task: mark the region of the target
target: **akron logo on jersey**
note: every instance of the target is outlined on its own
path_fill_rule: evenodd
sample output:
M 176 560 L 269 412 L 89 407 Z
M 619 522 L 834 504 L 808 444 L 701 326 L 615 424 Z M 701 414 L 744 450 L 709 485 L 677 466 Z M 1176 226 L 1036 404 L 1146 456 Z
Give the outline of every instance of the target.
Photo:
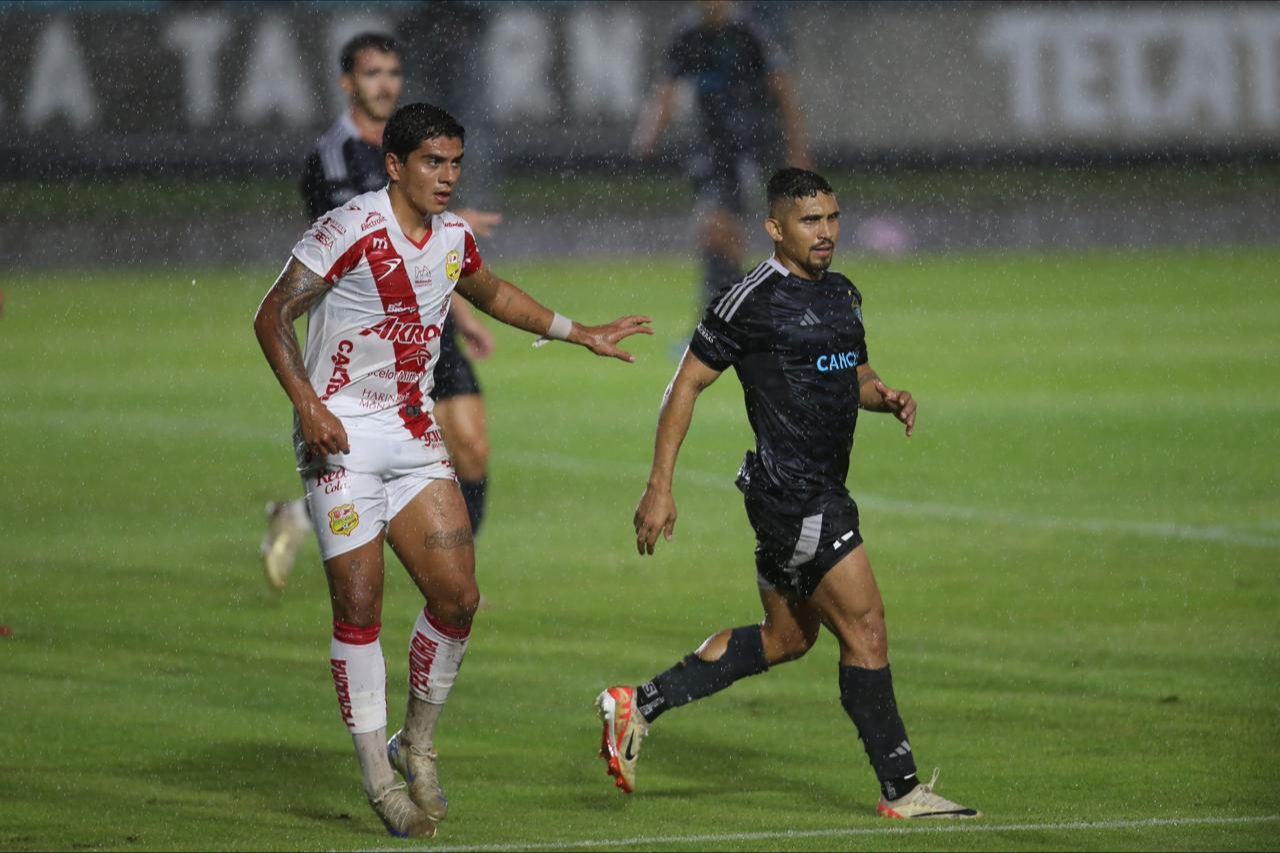
M 445 265 L 445 272 L 450 281 L 456 284 L 459 279 L 461 271 L 461 260 L 458 251 L 452 251 L 447 254 Z
M 334 508 L 328 512 L 330 530 L 337 535 L 349 536 L 358 526 L 360 519 L 353 503 L 346 503 Z

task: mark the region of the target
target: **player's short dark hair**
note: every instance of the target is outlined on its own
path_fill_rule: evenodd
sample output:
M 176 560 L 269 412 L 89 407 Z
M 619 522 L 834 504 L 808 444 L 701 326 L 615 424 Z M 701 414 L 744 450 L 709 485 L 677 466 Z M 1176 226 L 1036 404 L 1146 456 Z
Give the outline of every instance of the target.
M 821 193 L 834 194 L 832 186 L 825 178 L 813 171 L 795 167 L 780 169 L 772 175 L 767 184 L 767 197 L 769 209 L 773 211 L 778 203 L 784 200 L 794 200 L 813 197 Z
M 367 32 L 358 35 L 348 41 L 342 49 L 340 56 L 340 65 L 342 73 L 347 74 L 354 73 L 356 58 L 361 51 L 368 49 L 374 49 L 383 53 L 394 53 L 399 55 L 399 47 L 394 38 L 387 34 L 374 32 Z
M 385 126 L 383 140 L 383 152 L 396 155 L 402 162 L 425 141 L 439 137 L 456 138 L 461 142 L 465 142 L 465 129 L 453 116 L 443 109 L 424 102 L 407 104 L 397 109 Z

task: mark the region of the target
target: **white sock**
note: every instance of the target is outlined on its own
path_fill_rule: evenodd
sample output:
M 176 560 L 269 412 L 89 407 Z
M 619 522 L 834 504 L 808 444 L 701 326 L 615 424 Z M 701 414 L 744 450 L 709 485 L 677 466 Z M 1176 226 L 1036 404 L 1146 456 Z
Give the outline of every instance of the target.
M 418 616 L 409 649 L 409 680 L 410 694 L 404 731 L 405 737 L 414 748 L 429 749 L 433 745 L 435 725 L 459 671 L 469 640 L 470 626 L 456 629 L 433 618 L 425 606 Z
M 352 735 L 364 782 L 365 791 L 371 797 L 395 779 L 386 755 L 385 734 L 387 719 L 385 691 L 386 678 L 385 663 L 378 638 L 380 625 L 362 628 L 335 620 L 330 659 L 330 664 L 342 717 Z

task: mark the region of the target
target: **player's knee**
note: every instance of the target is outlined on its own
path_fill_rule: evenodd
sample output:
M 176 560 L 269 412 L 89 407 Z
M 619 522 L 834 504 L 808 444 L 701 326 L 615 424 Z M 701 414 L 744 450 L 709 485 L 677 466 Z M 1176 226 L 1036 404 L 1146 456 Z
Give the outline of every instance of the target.
M 347 595 L 340 598 L 334 598 L 332 608 L 334 619 L 349 625 L 362 628 L 368 628 L 380 622 L 380 614 L 377 599 L 372 596 Z
M 451 627 L 465 627 L 470 625 L 480 604 L 480 594 L 478 588 L 474 584 L 469 587 L 459 590 L 450 596 L 443 596 L 429 603 L 428 608 L 433 616 Z
M 762 637 L 766 651 L 766 655 L 771 665 L 792 661 L 802 657 L 815 645 L 818 635 L 817 625 L 810 628 L 802 626 L 788 626 L 784 629 L 766 622 L 762 626 Z

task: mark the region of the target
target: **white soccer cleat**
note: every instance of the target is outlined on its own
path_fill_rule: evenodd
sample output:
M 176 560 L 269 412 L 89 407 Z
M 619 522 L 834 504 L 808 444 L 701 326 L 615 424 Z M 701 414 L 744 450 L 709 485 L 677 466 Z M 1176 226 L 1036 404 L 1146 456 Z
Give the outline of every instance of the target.
M 375 797 L 371 797 L 369 802 L 384 824 L 391 835 L 402 838 L 433 837 L 436 832 L 436 825 L 409 797 L 404 783 L 393 783 L 383 788 Z
M 933 792 L 939 776 L 939 771 L 936 767 L 929 783 L 921 783 L 904 796 L 894 800 L 886 800 L 882 797 L 877 806 L 877 814 L 892 819 L 970 819 L 982 817 L 982 813 L 974 809 L 962 806 Z
M 387 745 L 389 763 L 407 780 L 410 799 L 432 820 L 437 822 L 446 819 L 448 808 L 448 801 L 438 781 L 437 761 L 438 755 L 434 749 L 421 750 L 404 741 L 402 731 L 392 736 Z
M 616 686 L 607 689 L 598 696 L 596 702 L 597 714 L 603 725 L 600 752 L 600 757 L 607 761 L 607 774 L 615 777 L 617 787 L 628 794 L 635 790 L 635 770 L 641 745 L 648 732 L 648 727 L 635 706 L 634 687 Z
M 309 520 L 296 507 L 297 502 L 270 502 L 266 507 L 267 530 L 260 548 L 265 579 L 276 590 L 284 589 L 300 548 L 312 529 Z

